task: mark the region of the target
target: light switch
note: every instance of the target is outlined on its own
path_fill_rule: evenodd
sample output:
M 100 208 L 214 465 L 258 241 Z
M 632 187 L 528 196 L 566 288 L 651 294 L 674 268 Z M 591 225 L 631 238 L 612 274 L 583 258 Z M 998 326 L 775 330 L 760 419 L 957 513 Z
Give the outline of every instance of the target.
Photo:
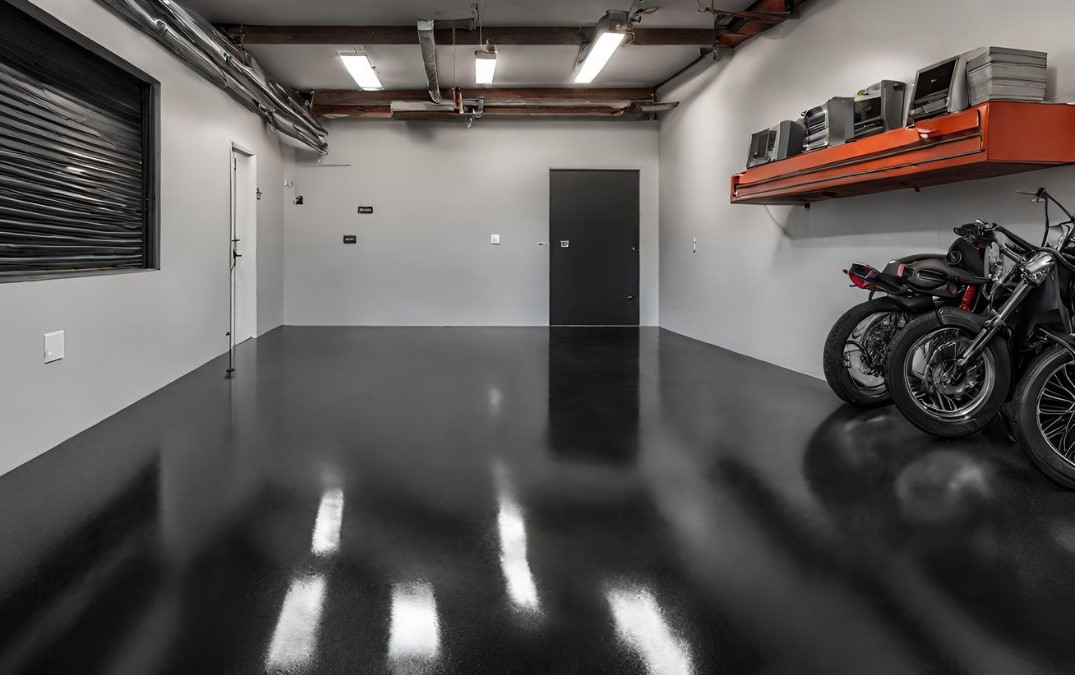
M 492 234 L 491 237 L 491 244 L 494 245 L 500 245 L 500 235 L 498 234 Z
M 64 359 L 64 331 L 57 331 L 48 333 L 44 335 L 44 363 L 50 363 Z

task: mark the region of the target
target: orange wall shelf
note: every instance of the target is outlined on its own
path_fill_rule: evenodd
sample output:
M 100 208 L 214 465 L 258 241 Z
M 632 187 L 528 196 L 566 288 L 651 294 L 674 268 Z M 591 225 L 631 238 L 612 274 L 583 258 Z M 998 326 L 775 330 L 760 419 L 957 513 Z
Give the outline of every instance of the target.
M 753 168 L 731 176 L 731 202 L 737 204 L 802 205 L 818 201 L 909 188 L 917 188 L 1005 175 L 1065 164 L 1075 163 L 1075 105 L 1014 102 L 989 102 L 959 113 L 921 121 L 913 127 L 894 130 L 846 144 L 806 153 Z

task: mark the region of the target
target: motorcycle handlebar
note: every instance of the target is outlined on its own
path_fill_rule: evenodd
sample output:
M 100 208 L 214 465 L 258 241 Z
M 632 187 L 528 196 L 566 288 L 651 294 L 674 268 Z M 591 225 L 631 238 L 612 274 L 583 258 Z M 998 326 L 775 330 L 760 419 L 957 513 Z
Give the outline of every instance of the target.
M 1039 249 L 1039 250 L 1048 252 L 1051 255 L 1063 266 L 1071 272 L 1075 272 L 1075 264 L 1069 259 L 1068 255 L 1049 247 L 1044 247 Z
M 994 225 L 994 229 L 1002 233 L 1013 243 L 1014 243 L 1016 248 L 1020 249 L 1025 253 L 1035 252 L 1039 247 L 1028 242 L 1006 228 L 999 225 Z

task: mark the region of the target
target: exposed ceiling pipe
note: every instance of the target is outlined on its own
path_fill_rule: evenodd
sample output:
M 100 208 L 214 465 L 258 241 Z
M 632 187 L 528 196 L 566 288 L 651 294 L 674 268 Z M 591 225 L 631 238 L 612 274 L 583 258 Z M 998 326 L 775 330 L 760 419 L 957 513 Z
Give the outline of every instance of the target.
M 435 34 L 435 22 L 431 20 L 419 20 L 417 25 L 420 45 L 427 77 L 429 94 L 433 102 L 439 104 L 444 100 L 440 89 L 438 73 Z
M 475 88 L 446 91 L 442 104 L 431 103 L 426 97 L 426 91 L 318 91 L 313 94 L 312 112 L 319 117 L 332 118 L 418 120 L 439 120 L 464 119 L 469 122 L 485 116 L 498 117 L 516 116 L 525 117 L 625 117 L 632 119 L 657 115 L 674 109 L 679 103 L 660 101 L 653 90 L 642 88 Z
M 97 0 L 103 5 L 159 41 L 189 66 L 226 91 L 239 102 L 259 115 L 277 132 L 323 154 L 327 152 L 327 133 L 302 103 L 289 91 L 268 77 L 250 56 L 233 45 L 209 23 L 171 0 Z

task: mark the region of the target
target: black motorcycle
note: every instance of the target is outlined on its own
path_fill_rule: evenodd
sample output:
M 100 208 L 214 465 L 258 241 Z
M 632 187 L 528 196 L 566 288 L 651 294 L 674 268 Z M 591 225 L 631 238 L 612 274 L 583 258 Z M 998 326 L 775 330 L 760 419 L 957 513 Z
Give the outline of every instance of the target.
M 824 346 L 823 364 L 826 380 L 836 395 L 847 402 L 865 406 L 882 405 L 890 401 L 885 378 L 890 343 L 895 335 L 912 319 L 941 306 L 959 307 L 967 311 L 979 311 L 983 306 L 983 284 L 988 283 L 986 252 L 992 240 L 992 228 L 984 223 L 978 222 L 957 227 L 953 230 L 959 237 L 945 254 L 919 254 L 892 261 L 881 272 L 867 265 L 856 263 L 845 271 L 854 286 L 870 291 L 870 299 L 851 308 L 840 317 L 831 329 Z M 884 297 L 873 297 L 880 292 Z
M 1071 311 L 1075 294 L 1075 252 L 1072 247 L 1075 218 L 1043 188 L 1032 194 L 1046 205 L 1045 233 L 1041 245 L 1031 244 L 999 225 L 992 229 L 1005 237 L 1000 252 L 1015 263 L 1007 274 L 993 283 L 986 311 L 976 314 L 955 308 L 943 308 L 912 320 L 891 344 L 887 372 L 889 388 L 894 401 L 904 416 L 919 428 L 938 436 L 958 437 L 976 433 L 996 418 L 1012 395 L 1013 384 L 1025 374 L 1014 407 L 1019 436 L 1035 464 L 1051 473 L 1075 476 L 1075 468 L 1063 465 L 1068 447 L 1067 431 L 1075 414 L 1075 386 L 1066 382 L 1067 366 L 1075 349 Z M 1064 223 L 1050 225 L 1048 204 L 1058 205 L 1068 218 Z M 1057 227 L 1061 231 L 1057 243 L 1049 244 L 1050 235 Z M 1070 405 L 1060 393 L 1071 386 Z

